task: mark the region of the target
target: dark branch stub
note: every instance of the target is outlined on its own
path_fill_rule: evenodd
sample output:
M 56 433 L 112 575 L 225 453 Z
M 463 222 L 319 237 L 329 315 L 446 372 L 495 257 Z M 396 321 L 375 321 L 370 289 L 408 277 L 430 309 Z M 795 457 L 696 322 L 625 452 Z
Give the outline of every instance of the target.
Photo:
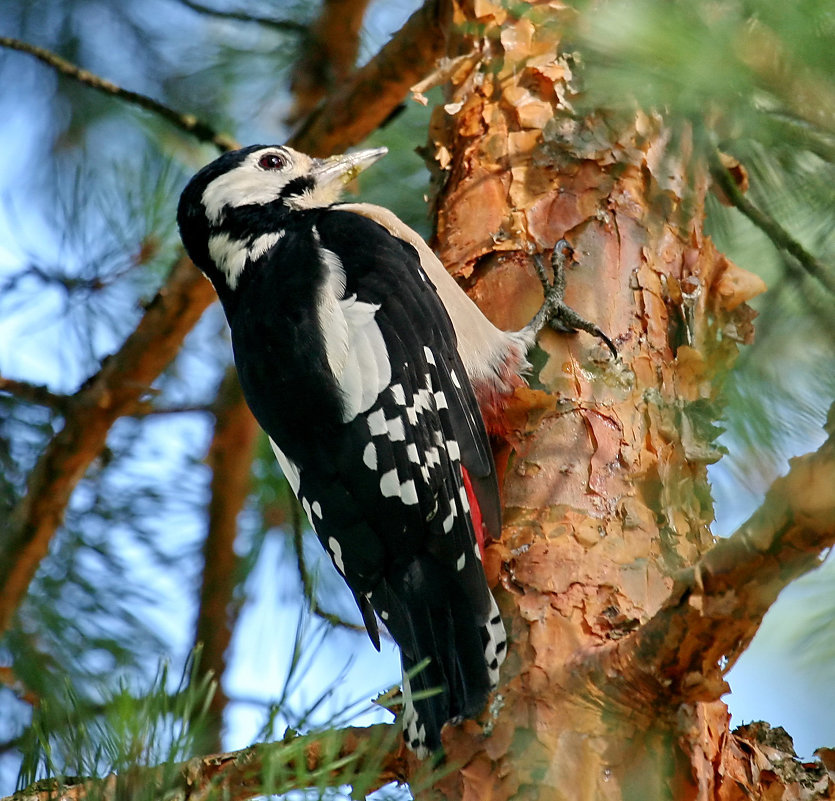
M 291 33 L 305 37 L 309 35 L 309 29 L 307 25 L 291 19 L 280 19 L 215 8 L 190 0 L 179 0 L 181 4 L 198 13 L 222 19 L 246 23 L 253 23 L 285 33 Z
M 542 306 L 527 327 L 538 333 L 546 324 L 559 333 L 574 333 L 578 330 L 584 331 L 602 340 L 617 360 L 618 352 L 612 341 L 598 326 L 584 318 L 564 302 L 564 296 L 566 281 L 565 272 L 567 260 L 573 256 L 574 250 L 566 239 L 560 239 L 556 244 L 552 253 L 551 262 L 553 273 L 553 282 L 548 278 L 542 254 L 537 253 L 533 255 L 535 268 L 545 294 L 545 299 Z

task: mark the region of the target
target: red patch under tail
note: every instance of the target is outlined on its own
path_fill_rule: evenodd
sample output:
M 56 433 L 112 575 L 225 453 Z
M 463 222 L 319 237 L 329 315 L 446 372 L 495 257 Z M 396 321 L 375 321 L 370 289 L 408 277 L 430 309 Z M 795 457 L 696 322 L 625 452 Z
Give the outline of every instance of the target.
M 483 562 L 484 558 L 485 545 L 487 534 L 485 530 L 481 512 L 468 472 L 462 465 L 462 472 L 464 485 L 470 508 L 470 514 L 474 531 Z

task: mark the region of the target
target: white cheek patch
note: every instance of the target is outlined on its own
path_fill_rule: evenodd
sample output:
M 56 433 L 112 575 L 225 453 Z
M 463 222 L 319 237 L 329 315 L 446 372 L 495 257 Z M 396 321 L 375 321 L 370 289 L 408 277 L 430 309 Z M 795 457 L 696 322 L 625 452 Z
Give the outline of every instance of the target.
M 211 181 L 204 191 L 201 199 L 208 220 L 213 224 L 219 223 L 223 216 L 224 209 L 228 207 L 234 208 L 247 205 L 264 205 L 276 200 L 285 186 L 294 179 L 308 172 L 311 160 L 303 154 L 293 152 L 290 167 L 280 170 L 266 170 L 258 166 L 258 161 L 269 149 L 255 151 L 248 155 L 241 164 Z M 284 151 L 287 158 L 288 152 Z
M 276 200 L 282 189 L 294 176 L 275 171 L 264 171 L 245 163 L 241 167 L 219 176 L 206 187 L 202 196 L 202 201 L 208 220 L 213 224 L 220 223 L 225 208 L 229 207 L 233 208 L 248 205 L 264 205 Z

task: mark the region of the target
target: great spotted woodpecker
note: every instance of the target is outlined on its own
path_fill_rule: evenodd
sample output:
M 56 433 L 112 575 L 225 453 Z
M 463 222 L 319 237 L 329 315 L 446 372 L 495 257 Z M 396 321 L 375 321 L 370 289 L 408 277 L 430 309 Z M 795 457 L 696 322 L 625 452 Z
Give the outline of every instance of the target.
M 546 304 L 529 326 L 515 333 L 495 328 L 455 282 L 423 240 L 387 209 L 366 204 L 338 202 L 343 185 L 386 153 L 385 147 L 317 160 L 286 147 L 256 145 L 225 154 L 197 173 L 181 194 L 177 222 L 188 254 L 214 284 L 230 325 L 235 362 L 245 397 L 324 548 L 352 591 L 373 644 L 379 649 L 377 614 L 401 648 L 404 698 L 403 726 L 406 743 L 421 756 L 440 749 L 443 724 L 478 714 L 496 683 L 507 646 L 503 623 L 482 569 L 479 539 L 500 536 L 501 514 L 495 469 L 482 416 L 523 381 L 527 352 L 540 328 L 555 314 L 571 326 L 589 326 L 562 306 L 559 285 L 546 294 Z

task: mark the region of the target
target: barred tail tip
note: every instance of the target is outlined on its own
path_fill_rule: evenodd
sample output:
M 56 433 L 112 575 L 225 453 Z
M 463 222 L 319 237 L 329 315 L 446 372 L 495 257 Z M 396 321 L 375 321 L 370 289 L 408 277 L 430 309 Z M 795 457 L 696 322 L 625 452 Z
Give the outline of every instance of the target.
M 404 739 L 407 746 L 421 760 L 428 758 L 436 747 L 440 747 L 440 731 L 432 733 L 427 730 L 427 724 L 422 720 L 412 699 L 412 693 L 408 674 L 404 667 L 402 679 L 403 711 L 401 719 Z M 499 681 L 499 668 L 505 659 L 507 651 L 507 639 L 505 630 L 497 604 L 491 595 L 491 607 L 489 621 L 481 627 L 482 640 L 484 644 L 484 654 L 491 690 L 495 690 Z M 462 722 L 460 717 L 446 721 L 454 725 Z

